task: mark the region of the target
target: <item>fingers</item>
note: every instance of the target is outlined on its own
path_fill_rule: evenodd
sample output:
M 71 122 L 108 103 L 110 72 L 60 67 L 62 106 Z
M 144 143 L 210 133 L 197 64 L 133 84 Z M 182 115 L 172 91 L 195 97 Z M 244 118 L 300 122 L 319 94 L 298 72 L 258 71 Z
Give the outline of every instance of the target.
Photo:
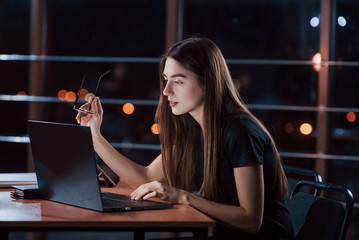
M 90 114 L 88 114 L 80 118 L 79 124 L 83 126 L 88 126 L 88 124 L 92 117 Z
M 76 119 L 78 124 L 85 125 L 87 125 L 87 123 L 83 123 L 83 121 L 87 121 L 91 118 L 90 114 L 83 112 L 79 111 L 75 118 Z M 79 109 L 84 110 L 89 110 L 91 105 L 91 108 L 95 110 L 93 102 L 93 98 L 90 97 L 87 103 L 83 104 Z
M 86 114 L 82 112 L 78 112 L 78 114 L 77 114 L 75 119 L 76 119 L 78 124 L 81 124 L 82 117 L 83 119 L 86 115 Z
M 97 114 L 101 116 L 102 116 L 102 107 L 100 101 L 101 100 L 97 97 L 94 97 L 96 98 L 92 101 L 91 106 L 95 114 Z
M 97 109 L 99 114 L 102 115 L 103 113 L 103 111 L 101 103 L 99 98 L 97 97 L 96 96 L 97 101 L 96 102 Z
M 91 99 L 90 98 L 89 102 L 86 103 L 81 106 L 80 105 L 80 109 L 87 109 L 88 110 L 91 103 Z
M 152 197 L 156 196 L 155 192 L 153 188 L 150 183 L 146 183 L 148 184 L 144 184 L 139 187 L 134 191 L 131 194 L 131 199 L 136 200 L 138 200 L 144 197 L 144 196 L 151 195 Z M 148 196 L 147 198 L 149 198 Z
M 85 114 L 85 113 L 78 111 L 77 116 L 76 114 L 76 119 L 79 124 L 81 122 L 81 118 L 86 115 Z M 81 109 L 83 106 L 80 107 L 80 108 Z
M 82 123 L 81 122 L 81 116 L 82 116 L 80 112 L 77 113 L 79 114 L 77 114 L 75 119 L 76 119 L 78 124 Z
M 140 199 L 145 195 L 149 193 L 151 193 L 151 192 L 150 188 L 144 186 L 147 184 L 143 184 L 134 191 L 131 194 L 131 199 L 134 200 L 138 200 Z
M 144 184 L 139 187 L 134 191 L 131 194 L 131 199 L 138 200 L 142 198 L 146 200 L 147 199 L 153 197 L 158 197 L 162 199 L 167 198 L 163 196 L 165 191 L 163 184 L 157 181 L 155 181 L 145 184 Z
M 142 197 L 145 201 L 146 200 L 152 197 L 156 197 L 158 195 L 156 191 L 152 191 L 154 192 L 151 192 L 147 194 Z M 136 200 L 138 200 L 137 198 Z
M 97 103 L 98 99 L 96 96 L 91 103 L 91 108 L 95 115 L 96 114 L 98 113 L 97 107 Z

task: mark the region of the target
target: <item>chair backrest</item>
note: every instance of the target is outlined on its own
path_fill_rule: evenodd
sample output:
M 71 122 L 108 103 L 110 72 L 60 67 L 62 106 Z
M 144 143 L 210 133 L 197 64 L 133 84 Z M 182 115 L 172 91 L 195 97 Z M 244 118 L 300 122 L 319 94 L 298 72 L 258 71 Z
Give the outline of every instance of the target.
M 285 173 L 288 180 L 289 189 L 289 193 L 291 193 L 298 182 L 305 180 L 315 181 L 318 182 L 322 182 L 322 178 L 319 173 L 315 172 L 317 171 L 302 168 L 284 165 L 283 164 L 283 169 Z M 318 196 L 320 195 L 320 191 L 317 189 L 307 188 L 309 187 L 303 187 L 301 191 L 310 194 Z
M 300 181 L 293 190 L 288 201 L 288 205 L 294 230 L 295 239 L 316 240 L 344 240 L 353 208 L 353 197 L 351 192 L 347 189 L 343 187 L 319 182 L 307 181 Z M 305 186 L 324 191 L 340 193 L 344 195 L 346 200 L 345 204 L 335 200 L 312 195 L 298 191 Z

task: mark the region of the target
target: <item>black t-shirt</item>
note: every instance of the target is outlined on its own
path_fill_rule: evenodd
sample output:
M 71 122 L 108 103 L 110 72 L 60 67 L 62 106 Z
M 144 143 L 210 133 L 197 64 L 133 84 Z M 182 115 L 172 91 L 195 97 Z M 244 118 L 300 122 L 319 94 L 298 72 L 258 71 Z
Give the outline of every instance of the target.
M 275 175 L 275 159 L 271 142 L 269 137 L 254 120 L 247 116 L 236 114 L 231 114 L 227 119 L 224 125 L 222 133 L 222 139 L 220 151 L 220 170 L 219 177 L 220 185 L 224 199 L 221 203 L 232 205 L 240 206 L 236 188 L 233 169 L 236 168 L 256 164 L 263 164 L 265 194 L 264 199 L 264 213 L 262 225 L 258 233 L 254 235 L 247 234 L 243 232 L 225 227 L 218 224 L 215 230 L 215 239 L 261 239 L 293 239 L 293 230 L 288 211 L 285 204 L 284 200 L 281 201 L 279 185 L 274 183 Z M 194 191 L 198 191 L 202 185 L 203 179 L 203 143 L 202 134 L 199 134 L 198 143 L 200 151 L 197 158 L 193 188 Z

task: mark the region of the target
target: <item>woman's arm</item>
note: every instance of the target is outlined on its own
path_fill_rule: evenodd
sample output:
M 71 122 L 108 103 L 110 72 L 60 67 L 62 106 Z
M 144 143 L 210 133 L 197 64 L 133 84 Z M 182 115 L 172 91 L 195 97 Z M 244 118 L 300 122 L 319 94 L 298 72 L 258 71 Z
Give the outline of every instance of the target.
M 262 165 L 256 165 L 237 168 L 234 169 L 235 180 L 240 206 L 226 205 L 207 200 L 194 194 L 181 190 L 175 189 L 157 181 L 142 185 L 131 194 L 133 199 L 138 199 L 142 197 L 145 199 L 156 196 L 168 201 L 190 205 L 214 218 L 219 222 L 245 232 L 253 234 L 257 232 L 260 228 L 262 223 L 264 208 L 264 186 Z
M 90 104 L 95 114 L 88 114 L 80 112 L 76 117 L 77 121 L 82 125 L 90 127 L 95 151 L 117 175 L 132 187 L 135 188 L 142 184 L 156 180 L 163 181 L 164 179 L 162 168 L 162 159 L 160 154 L 148 167 L 144 167 L 127 158 L 114 149 L 106 139 L 100 134 L 100 127 L 102 122 L 103 110 L 99 99 L 95 98 L 92 102 L 91 100 L 86 104 L 80 107 L 83 108 L 88 108 Z
M 152 181 L 163 181 L 162 160 L 160 155 L 147 167 L 142 166 L 127 158 L 114 149 L 103 136 L 99 135 L 93 137 L 94 146 L 97 153 L 116 174 L 125 182 L 129 184 L 132 188 L 136 188 L 140 185 Z

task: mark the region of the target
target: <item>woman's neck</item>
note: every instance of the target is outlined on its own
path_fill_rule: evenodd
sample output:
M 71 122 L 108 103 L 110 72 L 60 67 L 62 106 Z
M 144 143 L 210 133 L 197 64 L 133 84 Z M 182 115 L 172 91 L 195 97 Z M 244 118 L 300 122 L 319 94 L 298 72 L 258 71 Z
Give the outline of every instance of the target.
M 200 106 L 202 107 L 196 110 L 198 111 L 194 111 L 190 112 L 189 113 L 201 127 L 203 130 L 203 106 Z

